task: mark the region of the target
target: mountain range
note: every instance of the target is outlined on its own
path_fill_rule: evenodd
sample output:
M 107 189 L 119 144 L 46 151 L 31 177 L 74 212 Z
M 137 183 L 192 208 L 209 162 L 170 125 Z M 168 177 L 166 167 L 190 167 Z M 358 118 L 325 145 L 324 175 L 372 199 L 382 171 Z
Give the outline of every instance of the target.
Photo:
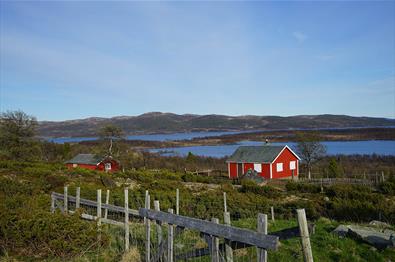
M 344 115 L 302 115 L 282 117 L 280 116 L 259 116 L 253 115 L 237 116 L 217 115 L 213 114 L 209 115 L 204 115 L 186 114 L 180 115 L 172 113 L 151 112 L 136 116 L 121 116 L 109 118 L 94 117 L 83 119 L 60 121 L 39 121 L 38 132 L 41 137 L 79 137 L 96 136 L 99 129 L 104 125 L 111 124 L 118 126 L 124 131 L 125 135 L 161 133 L 186 132 L 211 131 L 233 131 L 287 129 L 304 129 L 327 128 L 368 127 L 388 126 L 395 126 L 395 120 L 386 118 L 362 117 L 356 117 Z

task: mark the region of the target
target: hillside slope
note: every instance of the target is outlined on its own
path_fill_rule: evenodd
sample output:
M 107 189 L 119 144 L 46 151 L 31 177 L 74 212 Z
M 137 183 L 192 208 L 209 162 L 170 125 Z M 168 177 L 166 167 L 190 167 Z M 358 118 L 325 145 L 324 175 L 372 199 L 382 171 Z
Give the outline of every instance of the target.
M 343 115 L 305 115 L 284 117 L 276 116 L 253 116 L 255 115 L 241 116 L 211 115 L 194 115 L 190 114 L 180 115 L 169 113 L 152 112 L 136 116 L 124 116 L 109 118 L 101 118 L 97 117 L 84 119 L 56 122 L 44 121 L 40 122 L 38 130 L 40 136 L 55 137 L 95 136 L 99 128 L 104 125 L 111 123 L 121 127 L 127 135 L 135 134 L 148 133 L 190 132 L 193 131 L 220 131 L 243 130 L 255 130 L 309 128 L 331 128 L 360 127 L 395 126 L 395 119 L 364 117 L 355 117 Z

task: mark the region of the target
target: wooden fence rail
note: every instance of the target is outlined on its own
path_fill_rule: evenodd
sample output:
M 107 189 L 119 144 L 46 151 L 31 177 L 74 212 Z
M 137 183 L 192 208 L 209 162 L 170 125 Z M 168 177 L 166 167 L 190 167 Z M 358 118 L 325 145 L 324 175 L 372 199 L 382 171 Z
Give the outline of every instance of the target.
M 125 203 L 124 207 L 109 204 L 109 198 L 110 192 L 106 191 L 106 199 L 104 204 L 101 200 L 101 190 L 97 190 L 97 201 L 89 200 L 80 198 L 80 188 L 76 189 L 76 197 L 70 195 L 66 186 L 63 194 L 53 192 L 51 195 L 51 210 L 53 213 L 58 206 L 65 213 L 74 213 L 76 210 L 70 210 L 69 203 L 76 203 L 75 208 L 81 207 L 88 207 L 96 209 L 96 215 L 82 213 L 80 217 L 90 220 L 95 220 L 98 226 L 98 237 L 100 238 L 101 223 L 111 224 L 125 229 L 125 250 L 129 250 L 129 239 L 131 235 L 129 228 L 130 225 L 129 216 L 136 217 L 141 224 L 142 228 L 145 228 L 145 261 L 170 261 L 193 258 L 210 255 L 212 261 L 222 261 L 223 256 L 227 262 L 233 262 L 233 250 L 242 248 L 257 247 L 257 262 L 267 262 L 267 256 L 266 250 L 276 250 L 279 246 L 279 240 L 302 236 L 304 238 L 302 242 L 304 252 L 309 252 L 308 257 L 312 259 L 310 244 L 304 240 L 308 237 L 310 233 L 314 232 L 314 226 L 308 225 L 304 214 L 304 219 L 298 219 L 299 227 L 290 228 L 275 232 L 267 233 L 267 215 L 261 214 L 258 215 L 258 227 L 257 231 L 250 230 L 231 226 L 229 212 L 224 212 L 225 224 L 220 224 L 218 219 L 214 217 L 211 221 L 183 216 L 174 213 L 172 208 L 167 212 L 160 211 L 160 202 L 155 199 L 154 204 L 155 210 L 151 209 L 149 192 L 146 190 L 146 196 L 145 207 L 138 210 L 129 209 L 128 198 L 128 189 L 125 189 Z M 201 234 L 200 235 L 207 243 L 208 247 L 197 249 L 181 254 L 175 254 L 174 247 L 174 238 L 186 229 L 196 231 Z M 108 212 L 117 213 L 125 217 L 123 221 L 118 221 L 112 220 L 107 217 Z M 167 237 L 163 236 L 162 225 L 167 225 L 168 230 Z M 151 241 L 158 239 L 158 244 L 157 248 L 152 248 Z M 156 231 L 156 238 L 151 240 L 151 228 Z M 177 189 L 176 195 L 177 209 L 179 205 L 179 193 Z M 224 209 L 227 209 L 226 204 L 226 194 L 224 194 Z M 151 221 L 155 223 L 155 227 L 151 227 Z M 102 217 L 102 208 L 105 211 Z M 59 205 L 60 200 L 64 205 Z M 224 242 L 220 243 L 221 238 Z

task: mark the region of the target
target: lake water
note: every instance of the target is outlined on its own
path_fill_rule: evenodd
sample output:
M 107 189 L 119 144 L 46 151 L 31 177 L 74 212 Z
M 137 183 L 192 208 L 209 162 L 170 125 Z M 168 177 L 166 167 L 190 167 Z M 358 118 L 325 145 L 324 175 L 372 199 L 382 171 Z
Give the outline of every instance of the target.
M 379 141 L 373 140 L 371 141 L 325 141 L 321 143 L 327 147 L 327 154 L 331 155 L 342 154 L 348 155 L 357 154 L 362 154 L 395 155 L 395 141 Z M 150 152 L 158 152 L 166 156 L 185 156 L 190 152 L 196 155 L 214 157 L 222 157 L 231 155 L 239 146 L 246 145 L 263 145 L 263 142 L 253 141 L 241 141 L 241 142 L 233 144 L 209 146 L 195 146 L 172 148 L 151 149 Z M 287 145 L 295 151 L 296 142 L 280 142 L 278 143 L 271 143 L 271 145 Z
M 186 140 L 190 140 L 195 138 L 208 137 L 236 134 L 244 133 L 261 132 L 283 131 L 292 130 L 338 130 L 356 128 L 363 128 L 361 127 L 347 127 L 345 128 L 327 128 L 305 129 L 301 128 L 291 129 L 283 129 L 261 130 L 235 131 L 225 131 L 193 132 L 184 132 L 164 134 L 157 134 L 135 135 L 131 135 L 126 137 L 127 140 L 134 140 L 157 141 L 169 141 Z M 98 139 L 98 137 L 62 137 L 54 138 L 48 137 L 50 138 L 44 138 L 48 141 L 62 144 L 69 142 L 93 141 Z M 383 128 L 395 128 L 395 126 L 384 126 Z
M 134 140 L 157 141 L 167 141 L 186 140 L 190 140 L 194 138 L 207 137 L 226 135 L 251 132 L 256 132 L 256 130 L 252 131 L 224 131 L 212 132 L 214 131 L 206 132 L 192 132 L 182 133 L 160 134 L 134 135 L 127 136 L 126 139 L 129 140 Z M 98 137 L 60 137 L 58 138 L 47 138 L 48 141 L 62 144 L 65 143 L 70 142 L 93 141 L 98 139 Z

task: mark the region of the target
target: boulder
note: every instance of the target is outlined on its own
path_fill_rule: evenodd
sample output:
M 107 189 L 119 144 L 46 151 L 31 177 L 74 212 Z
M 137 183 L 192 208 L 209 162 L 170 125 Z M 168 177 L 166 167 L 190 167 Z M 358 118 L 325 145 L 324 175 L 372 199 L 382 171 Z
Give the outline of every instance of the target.
M 360 226 L 356 225 L 340 225 L 332 232 L 342 237 L 348 236 L 359 240 L 369 244 L 373 246 L 378 249 L 384 249 L 390 247 L 395 247 L 395 232 L 391 230 L 385 229 L 387 230 L 381 230 L 376 228 Z

